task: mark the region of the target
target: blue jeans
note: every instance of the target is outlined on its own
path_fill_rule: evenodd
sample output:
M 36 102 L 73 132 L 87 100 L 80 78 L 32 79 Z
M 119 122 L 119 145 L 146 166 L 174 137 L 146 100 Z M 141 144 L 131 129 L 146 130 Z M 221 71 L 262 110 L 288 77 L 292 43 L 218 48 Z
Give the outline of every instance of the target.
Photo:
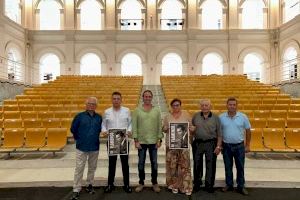
M 230 187 L 233 187 L 233 174 L 232 170 L 233 166 L 233 157 L 235 162 L 237 172 L 237 176 L 236 180 L 237 184 L 237 188 L 240 189 L 244 188 L 245 181 L 244 174 L 245 155 L 245 151 L 244 142 L 236 144 L 224 143 L 223 144 L 223 157 L 225 168 L 225 177 L 226 185 Z
M 149 150 L 150 159 L 151 165 L 151 181 L 153 185 L 157 184 L 157 176 L 158 172 L 157 157 L 157 149 L 156 144 L 141 144 L 142 149 L 138 149 L 138 158 L 139 156 L 138 164 L 139 180 L 139 184 L 144 185 L 145 175 L 145 166 L 146 154 L 148 148 Z

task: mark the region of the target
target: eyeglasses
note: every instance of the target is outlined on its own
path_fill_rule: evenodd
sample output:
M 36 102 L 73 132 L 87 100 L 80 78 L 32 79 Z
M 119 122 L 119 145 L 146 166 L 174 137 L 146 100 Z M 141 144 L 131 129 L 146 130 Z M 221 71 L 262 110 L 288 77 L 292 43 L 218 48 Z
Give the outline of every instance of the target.
M 96 106 L 98 104 L 94 103 L 87 103 L 87 105 L 92 106 Z
M 179 104 L 173 104 L 172 107 L 179 107 L 181 105 Z

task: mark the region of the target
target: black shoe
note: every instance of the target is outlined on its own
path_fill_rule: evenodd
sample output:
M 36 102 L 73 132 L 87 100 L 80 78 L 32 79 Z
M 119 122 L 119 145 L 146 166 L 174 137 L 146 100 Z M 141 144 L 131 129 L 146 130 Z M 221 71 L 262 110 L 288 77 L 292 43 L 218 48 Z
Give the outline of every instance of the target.
M 86 192 L 90 194 L 95 194 L 95 191 L 92 185 L 90 183 L 86 188 Z
M 109 185 L 105 187 L 104 192 L 107 193 L 111 193 L 115 188 L 115 186 L 113 185 Z
M 193 192 L 199 192 L 200 190 L 200 186 L 198 185 L 194 185 L 193 190 Z
M 234 190 L 233 186 L 224 186 L 226 187 L 222 188 L 222 192 L 233 191 Z
M 79 198 L 79 192 L 73 192 L 72 197 L 71 196 L 70 200 L 78 200 Z
M 212 187 L 205 187 L 205 191 L 207 191 L 209 193 L 214 193 L 214 188 Z
M 237 189 L 238 193 L 242 194 L 246 196 L 249 195 L 248 190 L 247 192 L 246 188 L 239 188 Z
M 127 186 L 123 186 L 124 191 L 127 193 L 132 193 L 132 188 L 130 186 L 126 185 Z

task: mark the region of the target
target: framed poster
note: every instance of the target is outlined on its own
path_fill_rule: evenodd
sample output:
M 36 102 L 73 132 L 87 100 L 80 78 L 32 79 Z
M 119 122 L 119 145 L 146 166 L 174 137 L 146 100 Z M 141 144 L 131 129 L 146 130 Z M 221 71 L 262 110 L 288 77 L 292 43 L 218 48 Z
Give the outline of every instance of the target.
M 108 132 L 108 154 L 111 155 L 128 155 L 128 137 L 126 134 L 126 129 L 109 129 Z
M 169 123 L 169 148 L 172 149 L 188 149 L 189 147 L 189 123 L 187 122 L 183 122 L 185 123 Z

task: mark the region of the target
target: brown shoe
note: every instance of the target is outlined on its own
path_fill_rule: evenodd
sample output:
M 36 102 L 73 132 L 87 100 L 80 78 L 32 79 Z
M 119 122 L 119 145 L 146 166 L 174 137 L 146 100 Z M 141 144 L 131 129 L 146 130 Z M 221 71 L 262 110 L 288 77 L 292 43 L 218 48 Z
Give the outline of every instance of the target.
M 140 184 L 136 187 L 135 192 L 137 192 L 137 193 L 142 191 L 144 186 L 145 185 Z
M 222 188 L 222 192 L 233 191 L 235 189 L 231 186 L 224 186 L 226 187 Z
M 249 195 L 248 190 L 247 192 L 246 188 L 240 188 L 236 190 L 241 194 L 245 195 L 245 196 Z
M 159 184 L 154 184 L 156 185 L 152 185 L 154 186 L 152 187 L 154 192 L 159 193 L 161 190 L 159 186 L 157 185 Z

